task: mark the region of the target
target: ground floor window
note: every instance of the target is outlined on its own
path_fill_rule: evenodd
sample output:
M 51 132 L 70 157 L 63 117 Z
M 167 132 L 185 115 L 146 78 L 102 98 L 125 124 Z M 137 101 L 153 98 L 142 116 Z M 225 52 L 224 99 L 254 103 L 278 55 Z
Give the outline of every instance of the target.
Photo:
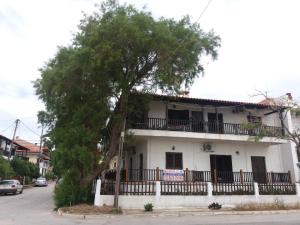
M 182 153 L 176 153 L 170 152 L 166 152 L 166 169 L 183 169 L 183 166 Z

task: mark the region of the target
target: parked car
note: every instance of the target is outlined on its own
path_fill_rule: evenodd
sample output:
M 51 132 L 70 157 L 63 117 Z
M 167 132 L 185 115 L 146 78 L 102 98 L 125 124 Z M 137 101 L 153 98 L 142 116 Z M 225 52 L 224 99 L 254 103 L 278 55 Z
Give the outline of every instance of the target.
M 47 178 L 41 177 L 37 178 L 37 180 L 35 182 L 35 186 L 47 186 L 48 184 L 47 180 L 45 179 Z
M 18 194 L 16 193 L 22 194 L 23 190 L 23 184 L 22 186 L 18 180 L 1 180 L 0 183 L 0 194 L 9 194 L 7 193 Z

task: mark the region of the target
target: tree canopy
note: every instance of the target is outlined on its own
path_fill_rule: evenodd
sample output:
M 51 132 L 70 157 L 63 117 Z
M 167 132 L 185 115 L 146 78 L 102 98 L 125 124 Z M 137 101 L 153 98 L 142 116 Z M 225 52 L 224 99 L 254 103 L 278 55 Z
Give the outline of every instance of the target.
M 50 135 L 56 147 L 54 166 L 59 168 L 72 184 L 73 191 L 68 191 L 73 197 L 65 198 L 74 203 L 87 199 L 85 190 L 90 180 L 102 169 L 106 167 L 110 159 L 116 154 L 123 123 L 130 111 L 129 102 L 129 97 L 132 92 L 146 93 L 160 91 L 165 93 L 178 94 L 184 89 L 188 89 L 196 78 L 204 72 L 202 57 L 207 55 L 215 59 L 217 55 L 217 50 L 220 45 L 220 38 L 212 32 L 205 32 L 201 30 L 199 24 L 193 24 L 187 15 L 179 21 L 172 19 L 163 18 L 156 19 L 147 10 L 139 10 L 131 5 L 120 5 L 116 1 L 110 0 L 102 4 L 93 15 L 85 15 L 78 26 L 79 30 L 69 46 L 59 48 L 57 53 L 41 70 L 41 79 L 36 80 L 34 85 L 38 96 L 45 103 L 47 112 L 47 123 L 51 124 Z M 108 141 L 105 146 L 100 152 L 98 146 L 104 139 Z M 78 184 L 77 190 L 74 184 Z M 61 204 L 70 204 L 65 202 Z

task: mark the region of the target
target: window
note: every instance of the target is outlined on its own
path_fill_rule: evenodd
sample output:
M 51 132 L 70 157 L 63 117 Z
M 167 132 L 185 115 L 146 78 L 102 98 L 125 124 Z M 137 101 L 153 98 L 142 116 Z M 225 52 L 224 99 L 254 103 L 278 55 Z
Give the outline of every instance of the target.
M 166 169 L 183 169 L 182 153 L 176 153 L 166 152 Z
M 187 110 L 173 110 L 169 109 L 168 112 L 168 118 L 171 120 L 189 120 L 189 111 Z

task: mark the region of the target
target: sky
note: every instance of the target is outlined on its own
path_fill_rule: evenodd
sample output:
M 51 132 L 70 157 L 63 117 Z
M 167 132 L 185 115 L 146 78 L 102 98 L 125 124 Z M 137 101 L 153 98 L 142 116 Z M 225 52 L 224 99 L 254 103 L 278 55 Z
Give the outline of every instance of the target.
M 179 19 L 186 15 L 190 15 L 193 22 L 199 22 L 201 27 L 205 31 L 212 30 L 221 37 L 221 46 L 218 59 L 215 61 L 204 59 L 205 74 L 196 80 L 190 92 L 191 97 L 258 102 L 262 97 L 253 97 L 257 90 L 268 92 L 269 96 L 280 96 L 290 92 L 296 100 L 300 98 L 300 90 L 299 86 L 300 70 L 299 58 L 300 50 L 300 32 L 299 28 L 300 14 L 300 1 L 284 0 L 211 0 L 131 0 L 125 1 L 121 0 L 120 3 L 130 3 L 141 9 L 145 6 L 152 13 L 155 18 L 163 17 Z M 66 46 L 70 43 L 84 12 L 90 14 L 96 10 L 95 5 L 102 1 L 90 0 L 0 0 L 0 7 L 0 134 L 12 138 L 14 121 L 18 118 L 22 121 L 17 130 L 17 136 L 30 141 L 34 143 L 38 141 L 41 131 L 37 124 L 36 116 L 38 111 L 44 109 L 43 103 L 35 96 L 32 82 L 40 77 L 39 69 L 51 58 L 55 55 L 58 46 Z M 208 6 L 203 15 L 199 18 L 207 4 Z

